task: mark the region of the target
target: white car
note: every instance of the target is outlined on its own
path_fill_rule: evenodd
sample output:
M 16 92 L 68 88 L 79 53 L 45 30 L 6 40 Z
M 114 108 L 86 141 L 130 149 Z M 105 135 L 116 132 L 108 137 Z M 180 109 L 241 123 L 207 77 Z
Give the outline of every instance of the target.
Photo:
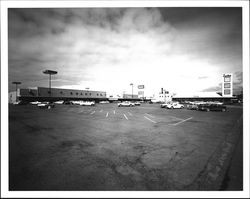
M 134 106 L 140 106 L 141 104 L 141 103 L 137 101 L 138 102 L 133 103 L 136 105 Z
M 172 103 L 168 102 L 166 103 L 161 104 L 161 108 L 166 108 L 167 106 L 168 105 Z
M 43 102 L 36 105 L 41 109 L 50 109 L 55 107 L 55 104 L 53 103 L 47 102 Z
M 13 105 L 18 105 L 22 102 L 20 101 L 16 101 L 18 102 L 13 102 Z
M 107 101 L 101 101 L 98 103 L 103 104 L 107 104 L 111 102 Z
M 32 101 L 34 102 L 30 102 L 30 104 L 35 105 L 37 105 L 41 103 L 42 102 L 36 101 Z
M 74 105 L 82 105 L 80 104 L 84 102 L 82 101 L 69 101 Z
M 84 106 L 94 106 L 95 104 L 95 102 L 91 101 L 83 101 L 82 103 L 81 101 L 79 105 Z
M 54 102 L 56 104 L 63 104 L 64 102 L 65 101 L 62 100 Z
M 171 109 L 179 109 L 184 108 L 184 105 L 177 102 L 173 102 L 175 103 L 168 104 L 166 107 L 166 108 Z
M 118 107 L 125 106 L 126 107 L 130 107 L 135 106 L 135 104 L 131 102 L 127 101 L 123 101 L 125 102 L 118 103 Z

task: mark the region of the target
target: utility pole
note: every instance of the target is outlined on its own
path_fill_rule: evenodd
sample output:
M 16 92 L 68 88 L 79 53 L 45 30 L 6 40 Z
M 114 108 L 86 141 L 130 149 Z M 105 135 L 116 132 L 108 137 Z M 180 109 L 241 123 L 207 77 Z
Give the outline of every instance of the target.
M 132 100 L 133 98 L 133 83 L 131 83 L 130 86 L 132 86 Z

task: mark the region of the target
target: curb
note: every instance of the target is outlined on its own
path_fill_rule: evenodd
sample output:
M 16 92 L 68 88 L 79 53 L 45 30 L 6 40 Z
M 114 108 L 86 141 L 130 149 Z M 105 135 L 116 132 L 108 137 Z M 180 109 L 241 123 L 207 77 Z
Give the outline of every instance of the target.
M 231 131 L 227 134 L 225 139 L 221 144 L 217 146 L 216 150 L 212 154 L 203 170 L 198 174 L 198 176 L 195 181 L 189 188 L 189 190 L 198 190 L 213 191 L 220 190 L 222 184 L 226 173 L 231 161 L 232 156 L 240 137 L 240 136 L 243 132 L 243 116 L 241 116 L 233 127 Z

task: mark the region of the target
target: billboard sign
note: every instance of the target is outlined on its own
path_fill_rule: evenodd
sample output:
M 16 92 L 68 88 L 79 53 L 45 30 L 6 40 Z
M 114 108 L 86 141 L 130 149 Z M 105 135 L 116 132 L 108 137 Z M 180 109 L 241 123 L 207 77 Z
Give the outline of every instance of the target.
M 232 97 L 233 95 L 233 74 L 231 73 L 226 73 L 228 74 L 223 74 L 222 89 L 222 96 L 225 97 Z
M 138 85 L 138 89 L 144 89 L 144 85 Z

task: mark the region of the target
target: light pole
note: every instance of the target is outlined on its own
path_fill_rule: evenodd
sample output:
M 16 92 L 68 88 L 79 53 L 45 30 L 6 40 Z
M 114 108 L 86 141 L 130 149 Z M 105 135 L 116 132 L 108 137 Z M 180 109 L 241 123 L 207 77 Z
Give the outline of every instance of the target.
M 164 103 L 166 103 L 166 90 L 164 88 Z
M 49 74 L 49 94 L 51 98 L 51 75 L 53 75 L 57 74 L 57 71 L 47 70 L 43 71 L 44 74 Z
M 16 85 L 16 103 L 17 101 L 17 85 L 22 83 L 20 82 L 13 82 L 11 83 Z
M 132 86 L 132 100 L 133 98 L 133 83 L 131 83 L 130 86 Z

